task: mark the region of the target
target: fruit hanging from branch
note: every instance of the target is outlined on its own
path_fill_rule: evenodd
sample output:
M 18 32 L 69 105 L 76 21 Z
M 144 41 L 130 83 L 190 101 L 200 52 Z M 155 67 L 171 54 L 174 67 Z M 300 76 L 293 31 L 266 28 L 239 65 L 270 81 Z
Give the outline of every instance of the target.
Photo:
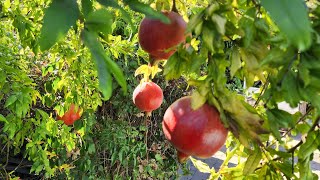
M 65 113 L 62 117 L 58 115 L 57 118 L 58 120 L 62 120 L 65 124 L 69 126 L 70 125 L 71 125 L 77 120 L 79 120 L 82 114 L 82 109 L 74 104 L 71 104 L 70 109 L 66 112 Z
M 175 101 L 166 111 L 163 118 L 162 126 L 165 136 L 173 146 L 177 149 L 178 153 L 178 157 L 180 162 L 184 162 L 188 156 L 194 156 L 200 158 L 209 158 L 214 154 L 223 146 L 225 142 L 227 137 L 228 131 L 221 122 L 219 113 L 216 108 L 206 103 L 196 110 L 192 109 L 191 104 L 191 96 L 186 96 Z
M 133 101 L 136 106 L 142 111 L 146 112 L 150 112 L 160 107 L 162 103 L 163 99 L 163 92 L 161 88 L 156 84 L 153 82 L 143 82 L 136 87 L 133 93 Z
M 185 33 L 186 27 L 186 23 L 182 17 L 178 13 L 171 11 L 164 11 L 163 14 L 169 18 L 171 24 L 166 24 L 157 19 L 145 18 L 142 21 L 139 28 L 139 41 L 140 45 L 144 51 L 148 52 L 152 60 L 165 60 L 169 58 L 177 49 L 177 45 L 185 41 L 186 37 Z

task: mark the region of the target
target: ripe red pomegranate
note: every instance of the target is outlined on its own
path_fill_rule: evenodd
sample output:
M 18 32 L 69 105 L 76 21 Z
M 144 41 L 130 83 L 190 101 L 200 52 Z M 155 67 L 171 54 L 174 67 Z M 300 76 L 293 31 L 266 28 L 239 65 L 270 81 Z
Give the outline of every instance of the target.
M 65 113 L 62 117 L 58 115 L 57 119 L 60 120 L 65 121 L 63 122 L 67 125 L 72 125 L 76 120 L 80 119 L 81 115 L 81 110 L 82 112 L 81 108 L 77 107 L 75 104 L 71 104 L 70 109 L 66 112 Z
M 162 103 L 163 99 L 163 93 L 161 88 L 156 84 L 152 82 L 142 82 L 144 83 L 138 85 L 135 89 L 133 93 L 133 101 L 134 103 L 141 111 L 150 112 L 160 107 Z
M 170 24 L 166 24 L 158 20 L 148 18 L 144 18 L 140 24 L 139 33 L 139 42 L 143 50 L 149 53 L 152 59 L 155 60 L 167 59 L 177 50 L 176 46 L 185 41 L 186 36 L 185 35 L 186 25 L 187 25 L 183 18 L 177 13 L 172 11 L 164 11 L 163 14 L 168 17 L 171 23 Z
M 162 124 L 163 131 L 166 137 L 173 146 L 177 149 L 178 153 L 178 157 L 180 161 L 184 161 L 188 156 L 193 156 L 201 158 L 209 158 L 219 150 L 224 144 L 226 140 L 228 131 L 223 125 L 220 119 L 219 113 L 215 107 L 211 106 L 207 103 L 195 110 L 192 109 L 191 104 L 191 96 L 187 96 L 179 99 L 172 104 L 165 112 Z

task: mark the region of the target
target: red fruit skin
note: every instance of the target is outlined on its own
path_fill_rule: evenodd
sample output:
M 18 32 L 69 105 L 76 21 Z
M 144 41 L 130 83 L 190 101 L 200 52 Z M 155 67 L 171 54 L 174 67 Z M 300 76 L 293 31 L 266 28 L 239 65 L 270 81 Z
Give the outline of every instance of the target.
M 138 36 L 139 36 L 139 42 L 142 49 L 149 53 L 152 59 L 156 60 L 167 59 L 178 49 L 174 47 L 185 41 L 186 37 L 184 33 L 187 25 L 183 18 L 177 13 L 172 11 L 161 12 L 170 19 L 171 24 L 166 24 L 158 20 L 148 18 L 144 18 L 140 24 Z
M 75 104 L 71 104 L 70 109 L 66 112 L 65 113 L 62 117 L 58 115 L 57 119 L 60 120 L 64 121 L 65 124 L 69 126 L 70 125 L 72 125 L 75 121 L 80 119 L 81 115 L 81 108 L 78 108 L 77 106 L 78 111 L 75 110 L 76 107 Z
M 194 111 L 191 107 L 191 97 L 187 96 L 180 99 L 174 102 L 165 112 L 162 124 L 163 131 L 165 136 L 174 147 L 179 151 L 187 155 L 194 156 L 201 158 L 208 158 L 215 154 L 224 144 L 226 140 L 228 131 L 223 125 L 220 120 L 219 112 L 212 106 L 205 104 L 201 107 Z
M 138 85 L 135 89 L 133 93 L 133 102 L 141 111 L 150 112 L 160 107 L 162 103 L 163 99 L 163 92 L 161 88 L 156 84 L 152 82 L 142 82 L 144 83 Z

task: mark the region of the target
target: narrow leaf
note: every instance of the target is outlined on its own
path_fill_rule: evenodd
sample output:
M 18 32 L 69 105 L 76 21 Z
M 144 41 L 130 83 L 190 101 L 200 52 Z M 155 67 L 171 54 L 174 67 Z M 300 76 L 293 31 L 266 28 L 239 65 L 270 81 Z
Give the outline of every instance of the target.
M 307 157 L 307 158 L 303 160 L 299 159 L 298 162 L 299 171 L 300 175 L 300 179 L 304 180 L 308 180 L 313 179 L 312 176 L 312 172 L 310 162 L 310 157 Z
M 106 63 L 110 71 L 113 75 L 113 76 L 121 87 L 125 95 L 127 92 L 127 86 L 126 79 L 122 71 L 118 65 L 108 56 L 105 56 Z
M 259 148 L 256 148 L 254 152 L 248 157 L 243 171 L 244 175 L 247 175 L 253 173 L 255 169 L 256 169 L 259 164 L 261 159 L 262 159 L 262 154 Z
M 312 32 L 311 24 L 308 18 L 307 8 L 305 6 L 304 1 L 300 0 L 261 0 L 262 6 L 270 13 L 271 17 L 276 23 L 279 27 L 280 30 L 284 32 L 291 43 L 296 46 L 299 50 L 303 51 L 307 49 L 311 44 L 311 30 Z
M 99 85 L 100 90 L 103 94 L 104 100 L 108 100 L 111 96 L 112 92 L 112 78 L 106 62 L 106 57 L 105 53 L 101 44 L 97 39 L 97 35 L 88 31 L 84 30 L 82 33 L 82 37 L 85 44 L 90 50 L 93 58 L 95 61 L 96 66 L 98 71 Z
M 93 4 L 92 0 L 81 0 L 82 10 L 82 12 L 85 17 L 90 13 L 93 11 Z
M 39 41 L 40 47 L 42 51 L 50 49 L 54 44 L 64 38 L 71 26 L 75 25 L 76 21 L 77 20 L 79 16 L 79 12 L 78 5 L 76 0 L 53 0 L 48 9 L 46 9 L 44 17 L 44 23 L 41 29 L 41 32 Z
M 6 101 L 4 108 L 5 107 L 6 108 L 14 103 L 15 103 L 18 98 L 16 95 L 11 95 Z
M 112 22 L 113 22 L 111 14 L 107 11 L 108 10 L 103 8 L 98 10 L 97 10 L 90 13 L 87 18 L 86 21 L 86 27 L 92 32 L 101 32 L 105 35 L 110 34 L 112 30 L 111 28 Z
M 5 117 L 1 114 L 0 115 L 0 122 L 3 122 L 8 123 L 8 122 Z

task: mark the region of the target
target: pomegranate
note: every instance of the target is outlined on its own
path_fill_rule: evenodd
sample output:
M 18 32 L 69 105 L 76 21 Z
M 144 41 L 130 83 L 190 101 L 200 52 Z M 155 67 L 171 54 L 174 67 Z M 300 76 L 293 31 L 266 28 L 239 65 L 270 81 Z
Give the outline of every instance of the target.
M 194 156 L 200 158 L 209 158 L 219 150 L 224 144 L 226 140 L 228 131 L 223 125 L 220 119 L 219 113 L 215 107 L 211 106 L 207 103 L 195 110 L 192 109 L 191 104 L 191 96 L 186 96 L 175 101 L 165 112 L 162 124 L 163 131 L 166 137 L 172 145 L 176 148 L 178 152 L 178 156 L 179 160 L 183 162 L 189 156 Z
M 156 84 L 152 82 L 143 82 L 142 84 L 138 85 L 135 89 L 133 93 L 133 101 L 134 103 L 141 111 L 150 112 L 160 107 L 162 103 L 163 99 L 163 93 L 161 88 Z
M 65 113 L 62 117 L 58 115 L 57 119 L 60 120 L 65 121 L 63 122 L 67 125 L 72 125 L 76 120 L 80 119 L 81 115 L 81 110 L 82 112 L 81 108 L 77 107 L 75 104 L 71 104 L 70 109 L 66 112 Z
M 163 14 L 169 18 L 171 24 L 165 24 L 159 20 L 147 18 L 143 19 L 140 25 L 139 32 L 138 37 L 139 35 L 139 42 L 143 50 L 149 53 L 152 59 L 155 60 L 167 59 L 177 50 L 176 46 L 185 41 L 186 36 L 185 35 L 186 25 L 187 25 L 183 18 L 177 13 L 172 11 L 164 11 Z

